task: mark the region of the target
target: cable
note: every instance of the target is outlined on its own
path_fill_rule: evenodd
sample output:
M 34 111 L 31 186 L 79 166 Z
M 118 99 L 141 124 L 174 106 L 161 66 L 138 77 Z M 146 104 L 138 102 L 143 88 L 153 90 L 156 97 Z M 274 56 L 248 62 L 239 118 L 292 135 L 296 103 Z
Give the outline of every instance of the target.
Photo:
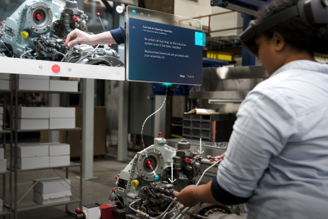
M 27 51 L 20 56 L 21 60 L 25 54 L 26 55 L 28 53 L 32 52 L 34 50 L 31 49 Z
M 148 119 L 150 118 L 161 110 L 165 104 L 167 98 L 168 90 L 168 86 L 166 89 L 166 93 L 165 98 L 163 102 L 163 103 L 159 109 L 152 114 L 147 117 L 144 122 L 141 129 L 141 136 L 142 144 L 143 148 L 145 148 L 143 135 L 144 127 Z
M 206 172 L 217 164 L 221 162 L 221 160 L 220 160 L 216 162 L 209 167 L 205 170 L 200 178 L 197 183 L 196 185 L 197 187 L 204 176 Z
M 8 51 L 12 56 L 13 54 L 12 53 L 1 39 L 0 41 Z

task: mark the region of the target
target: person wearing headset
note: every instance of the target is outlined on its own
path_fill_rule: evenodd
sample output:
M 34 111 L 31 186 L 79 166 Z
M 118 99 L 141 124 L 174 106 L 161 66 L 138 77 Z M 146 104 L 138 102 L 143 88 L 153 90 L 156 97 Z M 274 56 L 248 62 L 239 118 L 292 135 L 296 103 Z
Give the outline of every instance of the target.
M 216 204 L 232 205 L 246 203 L 247 218 L 258 219 L 275 219 L 279 218 L 298 219 L 327 218 L 328 212 L 328 66 L 317 62 L 314 57 L 315 53 L 328 54 L 328 1 L 320 0 L 274 0 L 258 12 L 257 19 L 251 25 L 240 37 L 241 42 L 250 52 L 258 57 L 269 74 L 270 78 L 256 86 L 247 96 L 240 107 L 226 154 L 219 157 L 215 160 L 222 160 L 218 168 L 217 176 L 207 184 L 199 186 L 190 185 L 179 192 L 173 193 L 184 206 L 194 206 L 201 202 Z
M 65 44 L 68 48 L 72 48 L 74 45 L 79 44 L 86 44 L 90 45 L 99 44 L 120 44 L 125 42 L 125 30 L 124 26 L 119 27 L 119 28 L 99 34 L 95 35 L 91 35 L 78 29 L 73 30 L 67 37 L 66 40 Z

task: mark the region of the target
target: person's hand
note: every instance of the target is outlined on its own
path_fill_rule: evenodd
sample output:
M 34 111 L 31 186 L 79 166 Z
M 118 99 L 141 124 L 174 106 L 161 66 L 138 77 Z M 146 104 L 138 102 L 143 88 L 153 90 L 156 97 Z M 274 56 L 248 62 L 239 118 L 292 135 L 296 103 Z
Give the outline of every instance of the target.
M 210 159 L 210 162 L 214 162 L 212 161 L 218 162 L 218 161 L 222 162 L 225 156 L 225 151 L 222 155 L 214 157 L 216 158 L 214 159 Z
M 92 37 L 93 36 L 89 34 L 78 29 L 76 29 L 69 34 L 68 35 L 66 39 L 65 46 L 69 47 L 67 48 L 72 48 L 74 45 L 79 44 L 93 44 L 91 43 Z
M 173 192 L 173 194 L 178 200 L 178 201 L 186 207 L 192 207 L 199 203 L 199 201 L 195 200 L 193 196 L 193 191 L 196 187 L 195 185 L 191 185 L 186 187 L 180 192 Z

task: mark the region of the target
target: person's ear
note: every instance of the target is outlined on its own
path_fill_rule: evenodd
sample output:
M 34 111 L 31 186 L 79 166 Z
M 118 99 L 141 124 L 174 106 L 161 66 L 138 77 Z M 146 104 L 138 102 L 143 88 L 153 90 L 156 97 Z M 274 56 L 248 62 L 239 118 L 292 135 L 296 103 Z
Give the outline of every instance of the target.
M 286 44 L 285 40 L 281 34 L 277 32 L 275 32 L 273 38 L 274 43 L 275 45 L 275 49 L 277 52 L 281 52 L 284 48 Z

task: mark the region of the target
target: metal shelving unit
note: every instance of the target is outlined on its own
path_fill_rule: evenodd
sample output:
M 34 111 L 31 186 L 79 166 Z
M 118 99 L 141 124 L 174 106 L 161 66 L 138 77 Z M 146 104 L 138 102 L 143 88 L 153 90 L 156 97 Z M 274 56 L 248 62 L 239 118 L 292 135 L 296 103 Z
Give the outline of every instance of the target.
M 15 103 L 18 103 L 18 93 L 24 92 L 29 93 L 38 93 L 61 94 L 80 94 L 81 118 L 81 128 L 61 129 L 44 129 L 22 130 L 18 130 L 18 121 L 17 116 L 14 120 L 15 124 L 12 132 L 14 135 L 14 142 L 13 153 L 14 157 L 13 161 L 16 165 L 11 165 L 11 172 L 14 173 L 14 190 L 13 194 L 14 196 L 12 206 L 14 206 L 12 209 L 14 213 L 14 217 L 13 218 L 18 219 L 18 212 L 50 207 L 61 205 L 66 205 L 66 210 L 67 214 L 72 215 L 72 212 L 68 210 L 68 204 L 79 203 L 80 208 L 82 208 L 82 188 L 83 184 L 82 175 L 82 152 L 83 154 L 82 145 L 82 138 L 81 141 L 81 148 L 80 163 L 70 162 L 70 165 L 67 165 L 55 167 L 50 167 L 22 170 L 17 168 L 17 150 L 18 144 L 17 145 L 18 137 L 18 133 L 27 132 L 52 131 L 68 131 L 82 130 L 83 126 L 82 120 L 83 116 L 82 103 L 83 97 L 82 99 L 83 89 L 83 83 L 80 84 L 80 91 L 76 92 L 47 91 L 22 90 L 18 90 L 18 80 L 19 75 L 14 75 L 11 80 L 12 80 L 11 92 L 15 94 Z M 18 204 L 17 181 L 17 177 L 18 173 L 22 172 L 40 170 L 59 169 L 66 168 L 66 178 L 70 177 L 68 170 L 72 167 L 80 167 L 80 178 L 79 176 L 80 183 L 79 194 L 79 198 L 73 197 L 69 198 L 72 200 L 68 201 L 55 203 L 42 205 L 31 201 L 23 201 Z M 16 113 L 14 114 L 18 115 L 18 107 L 15 107 Z M 66 139 L 67 143 L 69 137 L 67 132 Z M 16 210 L 15 206 L 19 206 Z M 69 104 L 67 101 L 67 107 Z
M 6 93 L 10 93 L 10 109 L 11 113 L 13 108 L 12 106 L 13 92 L 12 90 L 0 90 L 0 93 L 4 94 L 3 116 L 4 122 L 3 126 L 3 130 L 0 131 L 0 134 L 3 134 L 3 146 L 2 144 L 4 151 L 4 158 L 6 158 L 7 152 L 6 147 L 6 143 L 7 139 L 6 138 L 6 134 L 10 134 L 10 149 L 9 156 L 10 166 L 8 167 L 12 168 L 11 164 L 12 150 L 13 137 L 12 132 L 12 125 L 11 123 L 12 119 L 11 117 L 12 113 L 10 115 L 9 122 L 10 120 L 9 126 L 8 128 L 6 123 L 7 119 L 7 114 L 6 107 L 7 109 L 6 102 Z M 7 193 L 6 186 L 6 178 L 9 174 L 9 199 L 8 203 L 12 203 L 12 171 L 8 170 L 10 171 L 2 172 L 0 174 L 3 179 L 3 189 L 2 194 L 3 206 L 3 210 L 4 211 L 0 212 L 0 216 L 3 216 L 5 219 L 8 215 L 11 219 L 12 217 L 12 206 L 11 204 L 7 204 L 6 199 L 6 191 Z

